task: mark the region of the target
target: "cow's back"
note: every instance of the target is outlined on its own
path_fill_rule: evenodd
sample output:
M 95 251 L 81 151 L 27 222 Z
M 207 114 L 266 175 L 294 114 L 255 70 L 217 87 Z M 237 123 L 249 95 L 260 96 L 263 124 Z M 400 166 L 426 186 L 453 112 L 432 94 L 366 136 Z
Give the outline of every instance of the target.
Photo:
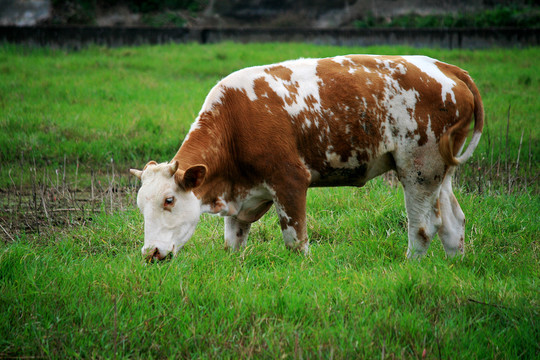
M 237 165 L 250 170 L 243 172 L 266 177 L 279 166 L 298 166 L 298 158 L 310 171 L 314 185 L 361 185 L 369 178 L 392 166 L 393 156 L 397 152 L 436 143 L 448 128 L 464 117 L 470 118 L 473 110 L 472 94 L 459 77 L 466 73 L 456 67 L 422 56 L 386 56 L 352 55 L 321 59 L 303 59 L 239 70 L 220 81 L 209 94 L 199 115 L 200 119 L 209 118 L 221 129 L 231 155 Z

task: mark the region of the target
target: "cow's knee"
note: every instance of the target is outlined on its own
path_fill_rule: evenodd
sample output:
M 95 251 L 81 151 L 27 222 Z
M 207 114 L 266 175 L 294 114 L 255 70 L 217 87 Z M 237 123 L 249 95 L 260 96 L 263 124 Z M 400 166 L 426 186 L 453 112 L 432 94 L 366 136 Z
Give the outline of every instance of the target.
M 237 250 L 242 247 L 245 246 L 251 225 L 251 223 L 239 221 L 240 220 L 230 216 L 225 218 L 225 247 L 233 250 Z

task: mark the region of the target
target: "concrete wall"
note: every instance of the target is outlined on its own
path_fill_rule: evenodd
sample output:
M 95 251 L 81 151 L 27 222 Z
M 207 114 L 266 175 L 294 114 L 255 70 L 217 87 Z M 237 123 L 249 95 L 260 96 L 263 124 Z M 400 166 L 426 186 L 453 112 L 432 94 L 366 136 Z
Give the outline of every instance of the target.
M 93 44 L 108 46 L 127 46 L 145 44 L 181 43 L 188 42 L 211 43 L 229 41 L 242 43 L 257 42 L 302 42 L 320 44 L 358 46 L 381 45 L 406 45 L 415 47 L 461 48 L 474 49 L 496 47 L 527 47 L 540 45 L 540 29 L 381 29 L 247 29 L 239 28 L 227 29 L 205 28 L 192 29 L 184 28 L 138 28 L 86 27 L 30 27 L 0 26 L 0 42 L 23 44 L 34 46 L 48 46 L 77 49 Z

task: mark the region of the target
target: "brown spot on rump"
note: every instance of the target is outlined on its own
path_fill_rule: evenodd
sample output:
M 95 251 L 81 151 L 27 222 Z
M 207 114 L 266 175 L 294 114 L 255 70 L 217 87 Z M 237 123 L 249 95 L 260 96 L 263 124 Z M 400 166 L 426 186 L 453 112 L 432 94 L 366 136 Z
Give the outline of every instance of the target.
M 460 119 L 472 115 L 471 110 L 463 100 L 461 91 L 466 90 L 462 85 L 464 84 L 453 74 L 456 72 L 462 72 L 464 71 L 454 66 L 438 62 L 435 63 L 444 75 L 455 81 L 456 85 L 452 89 L 455 95 L 457 103 L 452 102 L 450 94 L 446 94 L 446 99 L 442 100 L 442 85 L 436 80 L 431 78 L 416 66 L 399 57 L 385 57 L 392 60 L 396 68 L 399 64 L 405 67 L 406 71 L 404 75 L 401 71 L 394 71 L 392 75 L 389 70 L 381 66 L 377 69 L 385 75 L 390 76 L 405 90 L 409 90 L 413 89 L 418 92 L 417 101 L 414 111 L 414 119 L 419 127 L 412 133 L 406 135 L 410 137 L 419 136 L 418 145 L 421 146 L 427 143 L 428 137 L 427 131 L 429 126 L 438 142 L 443 133 Z M 458 112 L 459 117 L 455 116 Z
M 471 122 L 474 109 L 474 97 L 465 80 L 470 79 L 465 71 L 455 66 L 436 61 L 435 64 L 444 75 L 456 83 L 451 89 L 454 94 L 456 101 L 452 101 L 451 95 L 447 93 L 444 102 L 441 96 L 442 91 L 442 87 L 440 83 L 434 79 L 428 82 L 422 81 L 417 81 L 415 86 L 420 94 L 416 108 L 416 116 L 420 132 L 419 147 L 424 143 L 423 133 L 424 135 L 427 129 L 428 123 L 435 136 L 437 142 L 441 141 L 444 133 L 459 123 L 464 123 L 468 124 Z M 459 132 L 454 133 L 454 137 L 459 140 L 453 144 L 454 155 L 457 152 L 463 143 L 468 132 L 468 127 L 462 127 Z M 415 66 L 411 66 L 409 70 L 421 74 L 421 71 Z M 418 79 L 428 76 L 424 74 L 422 75 L 418 75 Z
M 455 84 L 451 90 L 453 91 L 456 101 L 452 102 L 450 94 L 446 94 L 446 100 L 442 102 L 440 94 L 436 91 L 432 91 L 433 96 L 438 96 L 438 111 L 433 111 L 430 113 L 431 121 L 431 128 L 435 134 L 437 141 L 440 142 L 440 151 L 446 163 L 454 166 L 453 157 L 459 150 L 463 144 L 468 133 L 468 125 L 472 120 L 472 115 L 477 112 L 475 106 L 475 98 L 476 94 L 480 98 L 476 88 L 466 71 L 455 66 L 437 61 L 435 64 L 444 75 L 453 80 Z M 439 83 L 431 80 L 430 84 L 434 84 L 439 92 L 440 87 Z M 480 123 L 483 123 L 483 113 L 479 113 Z M 433 109 L 437 108 L 433 105 Z
M 420 240 L 422 241 L 422 245 L 425 247 L 429 246 L 430 240 L 423 227 L 421 227 L 418 232 L 419 237 L 420 235 Z

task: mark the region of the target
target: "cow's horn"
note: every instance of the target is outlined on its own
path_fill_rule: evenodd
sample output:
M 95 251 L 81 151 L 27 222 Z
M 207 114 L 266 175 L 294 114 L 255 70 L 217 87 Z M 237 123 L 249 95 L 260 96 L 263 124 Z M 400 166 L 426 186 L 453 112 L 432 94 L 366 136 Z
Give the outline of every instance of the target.
M 143 171 L 135 169 L 130 169 L 130 173 L 140 179 L 141 179 L 141 178 Z
M 176 172 L 178 168 L 178 161 L 175 161 L 169 164 L 169 170 L 172 177 Z

